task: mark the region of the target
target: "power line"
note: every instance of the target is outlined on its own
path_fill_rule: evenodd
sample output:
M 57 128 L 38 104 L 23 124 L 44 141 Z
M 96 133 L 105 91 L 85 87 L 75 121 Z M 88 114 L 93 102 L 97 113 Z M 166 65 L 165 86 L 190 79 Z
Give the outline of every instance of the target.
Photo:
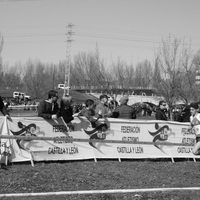
M 119 40 L 131 42 L 136 42 L 151 43 L 158 44 L 162 44 L 162 41 L 150 40 L 147 39 L 145 40 L 137 38 L 136 39 L 126 38 L 111 37 L 107 36 L 102 36 L 92 35 L 80 34 L 76 34 L 77 36 L 90 37 L 105 39 L 115 40 Z M 192 46 L 200 46 L 200 44 L 197 44 L 191 43 Z M 186 44 L 184 45 L 188 45 L 190 44 Z
M 135 43 L 134 45 L 130 45 L 130 43 L 135 42 L 133 43 L 137 42 L 137 45 L 140 48 L 145 48 L 140 45 L 138 45 L 138 43 L 146 43 L 158 45 L 162 44 L 162 41 L 155 38 L 147 38 L 150 36 L 155 36 L 160 34 L 156 33 L 153 33 L 141 32 L 126 30 L 108 29 L 95 27 L 83 26 L 79 26 L 78 30 L 85 30 L 83 29 L 89 30 L 93 29 L 91 30 L 99 31 L 96 33 L 91 33 L 91 31 L 87 33 L 84 33 L 80 31 L 76 31 L 76 42 L 83 43 L 82 40 L 78 40 L 78 38 L 92 38 L 96 39 L 95 43 L 98 42 L 98 44 L 102 45 L 111 46 L 135 48 Z M 59 37 L 63 36 L 63 40 L 46 40 L 47 38 L 43 41 L 37 41 L 39 40 L 31 41 L 20 41 L 20 43 L 32 43 L 30 42 L 39 43 L 37 42 L 44 43 L 55 43 L 56 41 L 60 42 L 64 42 L 64 36 L 66 35 L 64 32 L 60 31 L 52 31 L 54 32 L 37 33 L 15 34 L 16 35 L 10 34 L 6 34 L 2 36 L 5 38 L 27 38 L 36 37 L 36 38 L 43 37 Z M 105 40 L 122 41 L 127 43 L 129 42 L 129 44 L 120 44 L 112 43 L 106 43 L 102 41 L 96 41 L 99 39 Z M 200 47 L 200 41 L 191 43 L 187 44 L 184 45 L 189 45 L 193 46 Z M 48 25 L 44 26 L 35 26 L 42 28 L 55 26 L 56 27 L 60 26 L 64 27 L 61 25 Z M 117 33 L 122 33 L 122 35 L 109 35 L 109 31 Z M 137 35 L 139 33 L 143 33 L 148 36 L 145 39 L 144 35 Z M 98 30 L 106 31 L 106 34 L 98 32 L 100 31 Z M 94 43 L 94 41 L 90 41 L 86 43 Z M 5 41 L 5 43 L 8 43 L 13 44 L 10 42 Z M 134 33 L 135 35 L 130 35 L 131 34 L 129 33 Z M 29 26 L 22 26 L 25 27 L 32 27 L 28 25 Z M 12 43 L 16 45 L 16 41 Z M 151 49 L 154 47 L 146 47 Z M 126 34 L 129 34 L 129 35 L 130 36 L 126 36 Z M 17 28 L 19 27 L 15 26 L 13 27 Z M 11 27 L 13 26 L 9 26 L 7 27 Z M 195 36 L 195 38 L 199 38 L 197 37 Z
M 87 30 L 85 31 L 92 30 L 97 31 L 99 34 L 99 31 L 103 31 L 107 33 L 110 32 L 126 34 L 131 34 L 142 36 L 140 35 L 153 36 L 166 37 L 170 35 L 170 36 L 175 37 L 183 37 L 193 39 L 200 39 L 200 36 L 190 35 L 181 35 L 169 33 L 159 33 L 153 32 L 135 31 L 129 30 L 111 29 L 98 27 L 88 26 L 81 26 L 79 25 L 76 31 L 77 33 L 77 30 Z M 37 25 L 31 26 L 33 25 L 19 26 L 0 26 L 3 28 L 15 28 L 17 29 L 26 28 L 30 29 L 31 27 L 34 28 L 36 27 L 45 29 L 47 27 L 65 27 L 62 25 L 55 24 L 57 25 Z
M 118 40 L 130 42 L 138 42 L 147 43 L 160 44 L 163 42 L 161 41 L 156 40 L 148 39 L 132 38 L 111 36 L 106 35 L 102 35 L 86 34 L 81 34 L 77 33 L 76 36 L 83 37 L 97 38 L 104 39 L 114 40 Z M 39 37 L 56 36 L 63 36 L 66 34 L 62 33 L 46 33 L 42 34 L 35 34 L 13 35 L 3 35 L 4 38 L 17 38 L 15 37 L 22 38 L 35 37 Z M 195 43 L 191 43 L 192 46 L 200 46 L 200 44 Z M 185 44 L 188 45 L 190 44 Z
M 104 42 L 99 42 L 98 45 L 101 46 L 110 46 L 119 47 L 139 49 L 151 49 L 154 47 L 145 45 L 125 44 L 120 44 Z M 53 43 L 63 43 L 66 41 L 60 40 L 45 40 L 47 41 L 42 40 L 38 40 L 36 41 L 25 41 L 21 42 L 21 41 L 16 42 L 18 41 L 10 42 L 6 42 L 7 45 L 12 44 L 22 44 L 20 45 L 31 43 L 35 43 L 33 44 L 40 43 L 38 44 L 44 43 L 48 43 L 46 44 Z M 75 44 L 84 44 L 95 45 L 98 43 L 95 41 L 87 41 L 81 40 L 77 40 L 76 39 Z
M 136 44 L 130 44 L 132 43 L 124 44 L 120 43 L 120 44 L 115 43 L 111 43 L 100 41 L 88 41 L 76 39 L 75 44 L 80 43 L 85 44 L 89 44 L 96 45 L 94 44 L 98 43 L 98 45 L 109 46 L 123 47 L 128 48 L 136 48 Z M 35 43 L 33 44 L 40 43 L 62 43 L 67 42 L 63 39 L 58 40 L 51 40 L 47 39 L 49 40 L 38 40 L 20 41 L 8 41 L 4 40 L 4 43 L 7 44 L 22 44 Z M 137 42 L 137 46 L 137 48 L 144 49 L 144 48 L 151 49 L 154 47 L 145 45 L 139 45 L 138 43 L 147 43 L 147 42 L 138 40 L 135 40 L 131 42 Z M 161 42 L 148 42 L 149 44 L 161 44 Z M 193 46 L 200 47 L 200 44 L 193 44 Z

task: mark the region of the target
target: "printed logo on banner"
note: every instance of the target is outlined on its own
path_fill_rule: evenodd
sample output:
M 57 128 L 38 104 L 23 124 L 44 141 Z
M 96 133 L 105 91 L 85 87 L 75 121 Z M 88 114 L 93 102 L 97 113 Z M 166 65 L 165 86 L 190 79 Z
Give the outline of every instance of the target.
M 11 130 L 11 133 L 12 131 L 13 135 L 18 136 L 38 136 L 35 134 L 36 128 L 36 124 L 32 123 L 26 126 L 27 125 L 22 124 L 22 122 L 18 122 L 18 126 L 21 130 L 15 132 Z M 22 142 L 23 140 L 26 141 L 30 141 L 30 140 L 18 139 L 16 141 L 19 147 L 22 149 L 26 150 L 22 144 Z
M 72 141 L 68 141 L 67 139 L 69 138 L 73 138 L 73 137 L 69 135 L 69 131 L 73 131 L 70 128 L 62 124 L 55 124 L 57 125 L 52 125 L 52 132 L 56 132 L 55 133 L 60 132 L 64 134 L 63 136 L 60 136 L 60 138 L 64 139 L 66 139 L 66 140 L 62 141 L 58 140 L 54 140 L 54 144 L 47 142 L 46 143 L 50 144 L 48 151 L 48 154 L 77 154 L 78 152 L 78 147 L 73 146 L 67 147 L 66 148 L 57 146 L 58 145 L 68 143 L 70 144 L 74 142 Z M 24 125 L 22 122 L 18 122 L 17 125 L 20 130 L 18 131 L 14 131 L 10 130 L 14 136 L 30 136 L 38 137 L 38 135 L 45 135 L 45 133 L 44 131 L 40 131 L 40 127 L 36 126 L 35 122 L 27 125 Z M 40 147 L 40 148 L 42 147 L 37 145 L 39 145 L 38 142 L 34 142 L 34 140 L 30 139 L 16 139 L 16 142 L 19 148 L 25 150 L 25 151 L 29 151 L 31 147 L 38 148 L 36 147 Z M 59 138 L 58 136 L 54 138 Z
M 108 135 L 108 125 L 106 124 L 102 124 L 100 125 L 94 129 L 90 131 L 84 130 L 86 134 L 90 136 L 89 140 L 90 139 L 92 139 L 105 140 L 106 138 L 107 133 Z M 101 150 L 97 148 L 93 142 L 89 142 L 90 145 L 94 148 L 100 151 Z
M 161 126 L 160 127 L 158 123 L 155 123 L 155 127 L 156 131 L 154 132 L 149 131 L 150 135 L 152 135 L 154 137 L 152 142 L 160 142 L 167 141 L 169 136 L 172 135 L 176 136 L 175 135 L 174 131 L 173 133 L 171 129 L 171 127 L 170 129 L 168 125 Z M 159 145 L 155 144 L 154 146 L 161 150 L 162 151 L 164 150 L 162 149 L 164 145 Z

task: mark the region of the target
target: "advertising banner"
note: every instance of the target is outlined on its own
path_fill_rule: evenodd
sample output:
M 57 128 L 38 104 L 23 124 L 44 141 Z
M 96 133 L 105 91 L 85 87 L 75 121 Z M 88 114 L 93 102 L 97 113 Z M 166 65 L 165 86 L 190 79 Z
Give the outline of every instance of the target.
M 194 158 L 199 156 L 193 156 L 192 151 L 195 141 L 195 136 L 193 132 L 188 132 L 187 129 L 190 123 L 182 123 L 167 121 L 154 121 L 128 120 L 108 118 L 99 120 L 99 124 L 96 128 L 92 128 L 90 123 L 85 117 L 77 117 L 72 122 L 72 126 L 68 127 L 60 117 L 58 120 L 48 120 L 38 117 L 30 117 L 22 118 L 18 117 L 14 118 L 10 121 L 3 117 L 0 117 L 0 134 L 3 135 L 16 136 L 35 137 L 39 138 L 34 140 L 21 138 L 15 139 L 5 139 L 1 138 L 1 162 L 5 162 L 8 158 L 10 162 L 31 161 L 58 160 L 77 160 L 84 159 L 113 158 L 117 159 L 130 158 L 182 158 Z M 47 140 L 44 138 L 51 138 L 51 140 Z M 58 138 L 62 138 L 62 140 L 57 140 Z
M 24 149 L 20 148 L 18 144 L 17 145 L 17 140 L 6 139 L 2 139 L 1 137 L 0 144 L 0 162 L 3 163 L 7 164 L 8 160 L 11 162 L 29 161 L 32 162 L 32 157 L 29 151 Z M 13 135 L 9 125 L 13 124 L 13 121 L 12 123 L 7 120 L 6 117 L 1 117 L 0 120 L 0 134 L 6 136 L 11 136 Z

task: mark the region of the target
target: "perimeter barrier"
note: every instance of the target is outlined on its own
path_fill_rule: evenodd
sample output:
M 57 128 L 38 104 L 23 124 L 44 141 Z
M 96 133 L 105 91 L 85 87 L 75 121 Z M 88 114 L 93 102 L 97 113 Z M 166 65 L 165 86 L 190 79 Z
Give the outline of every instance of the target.
M 38 107 L 38 105 L 30 105 L 26 104 L 28 105 L 21 105 L 9 106 L 7 107 L 11 110 L 24 110 L 37 111 Z
M 75 160 L 94 159 L 96 162 L 98 158 L 109 159 L 117 159 L 121 162 L 121 159 L 167 158 L 171 158 L 173 162 L 175 158 L 191 158 L 195 161 L 198 156 L 193 155 L 192 151 L 195 141 L 195 135 L 192 130 L 188 131 L 189 123 L 182 123 L 166 121 L 156 121 L 128 120 L 107 118 L 99 120 L 99 124 L 96 128 L 92 128 L 91 125 L 87 119 L 83 117 L 78 117 L 73 120 L 70 126 L 66 125 L 62 119 L 54 120 L 44 120 L 43 118 L 35 117 L 28 117 L 24 118 L 20 117 L 14 118 L 10 121 L 3 117 L 0 117 L 0 132 L 1 148 L 0 154 L 2 163 L 12 162 L 31 161 L 33 166 L 33 161 L 56 160 Z

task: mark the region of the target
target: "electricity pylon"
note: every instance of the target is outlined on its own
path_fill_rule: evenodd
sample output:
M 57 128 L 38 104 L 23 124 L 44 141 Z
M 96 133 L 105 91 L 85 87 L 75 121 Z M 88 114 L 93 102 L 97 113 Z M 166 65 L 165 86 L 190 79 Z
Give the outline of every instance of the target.
M 71 38 L 74 33 L 73 31 L 72 33 L 72 29 L 74 25 L 71 23 L 69 23 L 67 27 L 68 29 L 68 31 L 66 35 L 67 35 L 67 44 L 66 59 L 65 75 L 64 88 L 64 92 L 63 96 L 69 95 L 70 87 L 70 77 L 71 65 L 70 67 L 71 63 L 71 44 L 73 40 Z

